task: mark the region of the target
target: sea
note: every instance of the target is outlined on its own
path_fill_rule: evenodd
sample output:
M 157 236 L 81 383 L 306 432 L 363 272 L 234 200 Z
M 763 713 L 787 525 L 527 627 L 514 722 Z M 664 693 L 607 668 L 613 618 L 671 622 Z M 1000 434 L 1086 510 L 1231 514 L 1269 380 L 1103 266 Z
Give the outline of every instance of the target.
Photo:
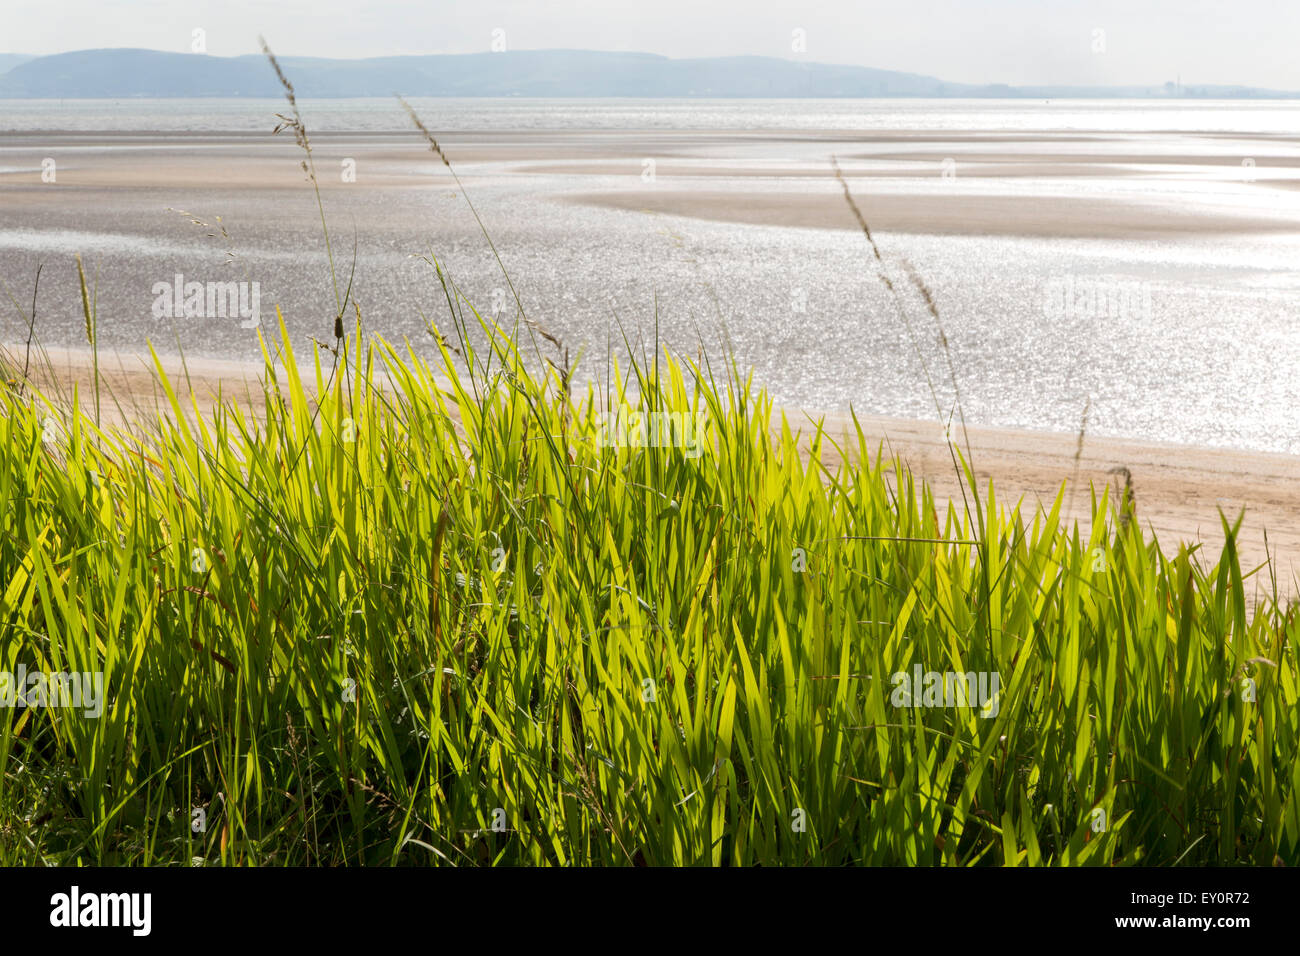
M 581 383 L 604 377 L 609 356 L 665 348 L 724 377 L 729 363 L 783 407 L 940 420 L 960 404 L 969 424 L 1063 432 L 1089 433 L 1153 441 L 1300 454 L 1300 102 L 1280 100 L 830 100 L 411 99 L 451 163 L 450 170 L 415 131 L 397 100 L 349 99 L 300 102 L 323 198 L 319 209 L 291 134 L 271 134 L 288 103 L 269 99 L 0 100 L 0 341 L 23 342 L 38 268 L 37 331 L 47 345 L 85 345 L 75 256 L 81 254 L 99 318 L 101 349 L 255 360 L 281 314 L 296 346 L 330 338 L 340 290 L 359 306 L 365 328 L 432 356 L 431 324 L 449 334 L 453 323 L 435 261 L 464 305 L 513 327 L 518 301 L 531 324 L 562 343 Z M 186 315 L 158 297 L 177 280 L 257 283 L 260 325 L 227 315 Z M 550 338 L 528 338 L 527 348 L 563 360 Z M 846 185 L 872 235 L 864 235 L 843 196 Z

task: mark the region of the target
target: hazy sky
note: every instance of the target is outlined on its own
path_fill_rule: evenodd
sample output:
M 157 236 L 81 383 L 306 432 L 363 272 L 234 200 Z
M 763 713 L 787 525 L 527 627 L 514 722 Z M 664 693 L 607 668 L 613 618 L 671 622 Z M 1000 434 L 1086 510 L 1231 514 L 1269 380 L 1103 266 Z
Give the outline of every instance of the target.
M 6 0 L 0 23 L 0 51 L 42 54 L 97 47 L 141 47 L 190 53 L 193 31 L 202 27 L 210 55 L 254 53 L 259 31 L 279 54 L 346 57 L 488 50 L 499 28 L 509 49 L 563 48 L 648 51 L 677 57 L 756 54 L 879 67 L 933 75 L 956 82 L 1151 84 L 1182 77 L 1184 82 L 1227 83 L 1300 90 L 1300 1 L 1290 0 L 807 0 L 798 3 L 769 0 L 302 0 Z M 804 30 L 806 53 L 793 50 L 794 30 Z

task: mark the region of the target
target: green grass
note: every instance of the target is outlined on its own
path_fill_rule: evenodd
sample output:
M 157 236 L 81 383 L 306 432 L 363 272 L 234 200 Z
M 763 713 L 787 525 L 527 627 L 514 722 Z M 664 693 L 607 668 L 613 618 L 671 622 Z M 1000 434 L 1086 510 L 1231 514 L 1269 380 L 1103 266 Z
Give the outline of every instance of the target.
M 614 375 L 612 402 L 707 415 L 707 449 L 599 447 L 596 418 L 607 398 L 522 361 L 511 340 L 480 320 L 483 335 L 458 334 L 459 356 L 438 344 L 434 361 L 355 332 L 306 364 L 304 383 L 284 332 L 267 354 L 264 409 L 225 401 L 209 414 L 165 385 L 171 406 L 136 418 L 132 430 L 100 428 L 76 406 L 10 385 L 0 407 L 0 670 L 104 671 L 109 704 L 98 720 L 69 709 L 0 709 L 0 864 L 765 864 L 1076 865 L 1300 862 L 1300 746 L 1295 613 L 1269 599 L 1251 613 L 1232 535 L 1218 560 L 1166 555 L 1103 496 L 1094 499 L 1090 539 L 1060 519 L 1061 497 L 1047 514 L 1005 505 L 965 469 L 969 507 L 958 501 L 941 523 L 930 491 L 858 434 L 838 450 L 819 432 L 806 450 L 760 391 L 664 355 Z M 1003 686 L 996 719 L 962 708 L 892 706 L 892 673 L 924 670 L 998 672 Z

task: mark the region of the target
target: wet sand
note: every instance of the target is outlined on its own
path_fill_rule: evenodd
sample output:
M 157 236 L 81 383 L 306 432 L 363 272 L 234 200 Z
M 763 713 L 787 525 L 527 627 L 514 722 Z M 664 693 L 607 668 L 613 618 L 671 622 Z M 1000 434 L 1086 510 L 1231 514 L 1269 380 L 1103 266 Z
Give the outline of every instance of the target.
M 884 194 L 863 189 L 853 195 L 871 229 L 907 234 L 1135 240 L 1177 237 L 1189 233 L 1296 233 L 1300 220 L 1291 214 L 1253 215 L 1233 209 L 1184 211 L 1166 206 L 1107 199 L 1058 196 L 954 196 L 910 193 Z M 746 224 L 851 229 L 860 228 L 840 193 L 792 194 L 761 191 L 674 191 L 666 189 L 654 192 L 584 194 L 571 197 L 571 201 L 615 208 Z
M 1290 279 L 1257 255 L 1277 239 L 1300 235 L 1300 137 L 1154 134 L 1137 150 L 1133 134 L 731 131 L 459 132 L 437 135 L 504 250 L 518 286 L 564 343 L 601 351 L 611 297 L 656 304 L 638 319 L 652 335 L 677 320 L 683 340 L 697 332 L 696 303 L 681 292 L 706 285 L 736 316 L 728 329 L 757 383 L 818 408 L 839 400 L 896 414 L 861 416 L 870 448 L 883 441 L 946 499 L 960 494 L 940 425 L 904 416 L 927 414 L 905 372 L 913 358 L 873 277 L 861 267 L 866 250 L 828 163 L 834 153 L 872 230 L 887 236 L 886 255 L 918 252 L 921 271 L 936 287 L 971 406 L 1016 409 L 1017 421 L 1058 431 L 971 427 L 973 463 L 1004 503 L 1050 504 L 1065 481 L 1073 518 L 1087 517 L 1091 487 L 1115 486 L 1117 467 L 1132 473 L 1138 519 L 1170 552 L 1185 541 L 1216 555 L 1223 542 L 1219 514 L 1245 512 L 1240 549 L 1247 569 L 1265 561 L 1265 531 L 1283 592 L 1300 594 L 1300 457 L 1088 435 L 1076 465 L 1077 434 L 1067 432 L 1087 395 L 1109 434 L 1171 435 L 1180 418 L 1208 420 L 1196 440 L 1239 443 L 1247 422 L 1293 415 Z M 245 401 L 258 397 L 255 336 L 218 323 L 171 327 L 150 318 L 152 283 L 179 273 L 225 277 L 227 248 L 235 250 L 234 271 L 262 278 L 266 306 L 281 303 L 296 345 L 328 332 L 332 306 L 321 256 L 318 214 L 291 139 L 260 133 L 8 133 L 0 157 L 0 273 L 22 301 L 43 263 L 40 329 L 53 345 L 82 342 L 80 302 L 71 255 L 85 250 L 103 319 L 101 340 L 122 351 L 102 353 L 108 419 L 128 418 L 162 399 L 152 368 L 138 357 L 155 341 L 175 387 L 186 392 L 180 347 L 200 406 L 222 392 Z M 441 292 L 412 254 L 447 249 L 479 302 L 502 282 L 450 175 L 415 134 L 370 132 L 314 135 L 321 188 L 342 249 L 359 238 L 358 290 L 369 325 L 394 340 L 424 336 L 423 311 L 436 316 Z M 1150 329 L 1096 320 L 1058 329 L 1035 314 L 1040 292 L 1021 237 L 1040 250 L 1057 240 L 1113 240 L 1093 262 L 1071 246 L 1047 274 L 1107 275 L 1151 244 L 1180 250 L 1209 241 L 1215 268 L 1180 265 L 1160 292 L 1170 297 Z M 56 383 L 92 387 L 84 349 L 50 349 Z M 1230 251 L 1261 272 L 1229 285 L 1218 262 Z M 962 252 L 925 269 L 929 235 Z M 186 220 L 175 208 L 230 226 L 230 242 Z M 58 158 L 57 184 L 41 183 L 40 161 Z M 788 313 L 793 286 L 808 292 L 808 311 Z M 1215 183 L 1185 202 L 1178 183 Z M 10 314 L 0 335 L 12 344 L 20 326 Z M 347 159 L 357 161 L 355 183 L 339 176 Z M 942 178 L 943 160 L 956 156 L 953 182 Z M 833 412 L 827 426 L 842 433 L 848 417 Z M 1001 278 L 1008 294 L 980 299 Z M 647 157 L 655 158 L 653 179 L 643 179 Z M 1270 297 L 1252 298 L 1265 277 Z

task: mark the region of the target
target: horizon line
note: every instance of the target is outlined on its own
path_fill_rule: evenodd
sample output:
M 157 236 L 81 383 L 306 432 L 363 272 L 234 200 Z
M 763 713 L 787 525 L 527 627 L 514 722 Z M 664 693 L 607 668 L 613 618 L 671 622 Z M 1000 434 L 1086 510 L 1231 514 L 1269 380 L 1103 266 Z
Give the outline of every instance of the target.
M 396 53 L 361 56 L 326 56 L 298 53 L 276 53 L 282 59 L 296 58 L 355 63 L 383 59 L 414 59 L 432 57 L 506 56 L 524 53 L 571 53 L 622 56 L 640 56 L 676 62 L 751 59 L 820 67 L 858 69 L 933 79 L 949 85 L 1017 90 L 1047 89 L 1108 90 L 1131 89 L 1141 87 L 1167 87 L 1173 83 L 1180 92 L 1194 87 L 1249 90 L 1286 95 L 1278 98 L 1300 98 L 1300 91 L 1235 82 L 1183 83 L 1180 75 L 1173 80 L 1095 84 L 1040 82 L 1016 84 L 998 81 L 953 80 L 913 70 L 830 61 L 800 59 L 792 57 L 753 53 L 722 54 L 707 56 L 677 56 L 641 50 L 612 50 L 572 47 L 539 47 L 498 51 L 488 49 L 459 52 Z M 18 51 L 0 51 L 0 56 L 28 57 L 28 61 L 73 54 L 117 51 L 218 59 L 235 59 L 264 56 L 259 52 L 221 54 L 160 49 L 140 46 L 104 46 L 72 49 L 51 53 L 30 53 Z M 901 94 L 894 98 L 909 98 L 907 94 Z

